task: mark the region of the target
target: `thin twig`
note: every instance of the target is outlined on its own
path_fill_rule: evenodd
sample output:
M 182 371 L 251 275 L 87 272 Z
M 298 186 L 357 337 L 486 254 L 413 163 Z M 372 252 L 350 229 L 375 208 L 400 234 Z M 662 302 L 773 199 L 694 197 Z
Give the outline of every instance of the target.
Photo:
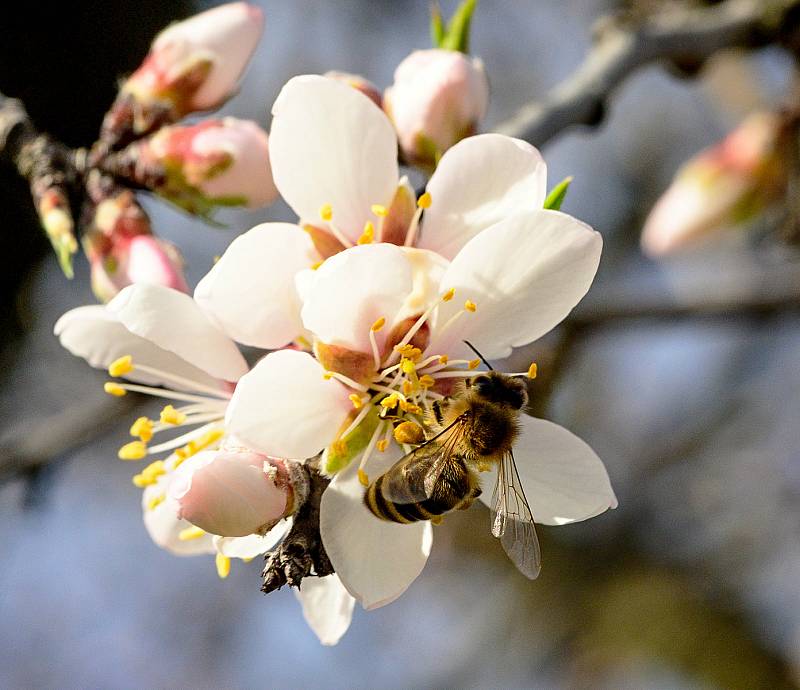
M 526 104 L 514 115 L 496 128 L 498 132 L 522 138 L 539 147 L 563 131 L 575 125 L 595 126 L 602 121 L 609 96 L 616 87 L 639 68 L 652 62 L 667 61 L 679 67 L 696 68 L 719 50 L 736 47 L 755 48 L 778 42 L 793 46 L 800 21 L 800 0 L 726 0 L 709 8 L 691 8 L 681 3 L 666 3 L 667 9 L 638 21 L 622 16 L 601 18 L 596 27 L 594 44 L 582 64 L 563 82 L 555 87 L 544 99 Z

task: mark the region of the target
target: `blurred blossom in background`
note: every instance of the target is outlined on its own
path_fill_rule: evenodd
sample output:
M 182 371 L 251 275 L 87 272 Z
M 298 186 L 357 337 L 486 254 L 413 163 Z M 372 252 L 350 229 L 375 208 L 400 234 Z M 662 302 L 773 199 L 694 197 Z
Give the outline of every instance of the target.
M 487 512 L 478 507 L 446 517 L 428 566 L 399 602 L 369 613 L 356 609 L 351 630 L 335 648 L 320 647 L 289 590 L 266 598 L 259 592 L 261 560 L 237 566 L 223 582 L 208 559 L 175 558 L 152 544 L 141 522 L 140 491 L 130 484 L 130 466 L 116 460 L 116 449 L 135 415 L 157 416 L 157 408 L 103 395 L 104 375 L 63 351 L 51 331 L 56 318 L 68 309 L 92 302 L 90 266 L 76 262 L 76 279 L 66 284 L 30 210 L 19 203 L 28 192 L 11 176 L 0 185 L 0 222 L 14 254 L 1 283 L 4 302 L 0 406 L 0 533 L 4 579 L 0 594 L 0 687 L 310 687 L 323 682 L 326 687 L 681 688 L 791 688 L 800 685 L 800 319 L 796 302 L 777 308 L 758 308 L 800 290 L 800 257 L 797 250 L 765 239 L 766 229 L 723 233 L 718 242 L 656 261 L 641 254 L 640 237 L 650 211 L 690 159 L 720 141 L 755 112 L 776 112 L 789 91 L 793 67 L 787 54 L 772 47 L 758 52 L 718 54 L 696 80 L 681 80 L 655 65 L 639 71 L 613 94 L 605 124 L 598 130 L 571 130 L 543 148 L 550 181 L 575 176 L 563 209 L 603 233 L 605 248 L 597 280 L 575 315 L 571 349 L 546 415 L 583 437 L 606 463 L 620 507 L 586 524 L 539 529 L 545 567 L 535 583 L 518 575 L 486 528 Z M 73 146 L 89 144 L 114 93 L 115 78 L 136 68 L 158 29 L 213 3 L 109 3 L 20 16 L 0 51 L 0 91 L 23 99 L 37 125 Z M 293 75 L 338 70 L 384 86 L 394 83 L 396 67 L 414 50 L 428 48 L 428 0 L 323 2 L 312 0 L 264 0 L 265 33 L 237 94 L 217 116 L 250 119 L 269 130 L 268 112 L 281 86 Z M 530 2 L 481 3 L 474 18 L 470 51 L 482 61 L 492 88 L 484 132 L 567 76 L 587 52 L 593 21 L 614 6 L 606 0 Z M 236 235 L 263 221 L 295 220 L 283 201 L 263 210 L 223 208 L 215 217 L 225 228 L 211 227 L 147 196 L 142 200 L 158 236 L 181 247 L 187 284 L 192 288 Z M 544 349 L 515 353 L 501 368 L 515 372 L 536 357 L 543 374 L 551 364 Z M 14 467 L 55 447 L 58 461 L 19 476 Z M 742 302 L 756 306 L 737 312 L 716 307 Z M 753 168 L 720 171 L 715 180 Z M 753 182 L 738 176 L 739 193 Z

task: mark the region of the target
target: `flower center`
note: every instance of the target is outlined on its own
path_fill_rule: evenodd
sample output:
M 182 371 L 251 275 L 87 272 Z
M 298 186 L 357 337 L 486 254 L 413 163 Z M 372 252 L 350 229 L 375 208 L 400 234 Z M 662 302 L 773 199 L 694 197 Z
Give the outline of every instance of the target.
M 166 453 L 166 457 L 154 461 L 133 477 L 133 483 L 140 489 L 156 484 L 161 476 L 178 467 L 183 461 L 204 449 L 217 447 L 225 433 L 224 418 L 230 394 L 194 380 L 138 362 L 134 363 L 132 356 L 126 355 L 112 362 L 108 369 L 109 375 L 113 377 L 121 377 L 135 370 L 174 384 L 183 390 L 179 390 L 122 382 L 106 382 L 103 389 L 110 395 L 123 396 L 129 391 L 186 403 L 177 407 L 167 404 L 161 411 L 158 420 L 142 416 L 136 419 L 130 429 L 130 434 L 137 439 L 122 446 L 117 453 L 121 460 L 140 460 L 150 456 Z M 158 435 L 174 429 L 187 429 L 185 432 L 155 445 L 148 445 Z M 154 508 L 164 500 L 163 495 L 158 494 L 150 502 L 148 508 Z

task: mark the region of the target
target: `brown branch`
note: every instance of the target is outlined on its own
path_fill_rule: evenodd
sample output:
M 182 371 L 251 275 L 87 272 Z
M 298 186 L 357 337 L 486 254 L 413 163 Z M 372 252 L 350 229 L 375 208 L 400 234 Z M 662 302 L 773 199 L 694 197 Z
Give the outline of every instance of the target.
M 582 64 L 566 79 L 541 100 L 528 103 L 509 119 L 495 128 L 498 132 L 522 138 L 539 147 L 563 131 L 575 125 L 596 126 L 602 121 L 609 96 L 616 87 L 642 66 L 663 60 L 680 68 L 695 71 L 717 51 L 732 47 L 755 48 L 778 42 L 795 49 L 800 18 L 800 0 L 725 0 L 708 8 L 691 8 L 684 4 L 665 3 L 666 9 L 639 21 L 622 15 L 601 19 L 596 26 L 594 44 Z
M 317 469 L 305 464 L 302 469 L 307 475 L 309 486 L 307 497 L 295 513 L 292 527 L 280 546 L 266 556 L 266 563 L 262 574 L 264 581 L 261 589 L 265 594 L 280 588 L 286 584 L 299 588 L 304 577 L 313 576 L 321 577 L 332 574 L 334 570 L 322 544 L 319 525 L 320 500 L 329 480 L 322 476 Z

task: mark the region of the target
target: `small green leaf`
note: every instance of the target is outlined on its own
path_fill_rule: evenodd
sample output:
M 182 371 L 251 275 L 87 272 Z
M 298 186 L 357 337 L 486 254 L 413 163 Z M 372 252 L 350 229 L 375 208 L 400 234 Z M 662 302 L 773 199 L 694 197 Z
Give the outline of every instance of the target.
M 462 0 L 462 1 L 448 23 L 446 31 L 439 44 L 439 48 L 468 53 L 469 51 L 469 46 L 471 22 L 478 0 Z
M 440 7 L 436 1 L 431 6 L 431 11 L 430 30 L 432 43 L 434 48 L 441 48 L 445 35 L 445 29 Z
M 74 278 L 73 261 L 73 256 L 76 250 L 74 245 L 68 241 L 51 240 L 51 243 L 58 259 L 61 270 L 68 279 Z
M 574 177 L 569 176 L 556 185 L 547 196 L 544 202 L 543 208 L 551 210 L 560 210 L 562 204 L 566 196 L 569 187 Z

